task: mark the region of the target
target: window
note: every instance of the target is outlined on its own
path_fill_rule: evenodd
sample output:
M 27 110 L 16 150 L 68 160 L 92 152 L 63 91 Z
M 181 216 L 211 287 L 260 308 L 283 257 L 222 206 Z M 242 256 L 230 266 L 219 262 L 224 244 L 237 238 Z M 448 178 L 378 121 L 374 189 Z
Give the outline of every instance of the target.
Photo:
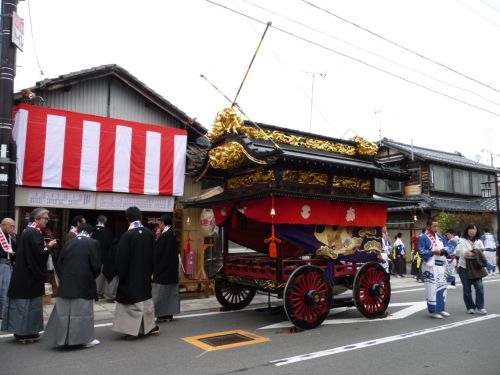
M 481 183 L 480 185 L 481 180 L 481 176 L 480 174 L 476 172 L 472 172 L 471 174 L 472 190 L 472 194 L 475 195 L 480 195 L 481 193 Z
M 452 192 L 452 183 L 453 185 L 452 176 L 452 172 L 451 168 L 442 167 L 433 165 L 431 170 L 432 172 L 432 178 L 431 183 L 434 190 L 444 191 L 448 192 Z
M 461 194 L 470 194 L 472 193 L 471 188 L 470 178 L 471 173 L 468 171 L 457 169 L 453 169 L 453 192 Z
M 482 173 L 474 172 L 471 173 L 472 190 L 472 194 L 477 196 L 482 195 L 483 191 L 486 189 L 490 188 L 489 183 L 488 183 L 492 177 L 490 175 Z
M 375 179 L 375 191 L 379 193 L 401 193 L 402 189 L 402 184 L 400 181 L 396 181 L 379 179 Z
M 495 194 L 494 179 L 494 175 L 482 174 L 479 175 L 480 192 L 482 197 L 484 198 L 493 196 Z

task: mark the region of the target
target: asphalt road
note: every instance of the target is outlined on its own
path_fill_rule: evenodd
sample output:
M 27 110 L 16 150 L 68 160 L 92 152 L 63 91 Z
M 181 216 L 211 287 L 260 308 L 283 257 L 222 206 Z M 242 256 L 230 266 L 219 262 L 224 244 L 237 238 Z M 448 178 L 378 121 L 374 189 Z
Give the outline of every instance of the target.
M 112 331 L 108 322 L 101 322 L 94 332 L 102 344 L 90 349 L 53 349 L 42 339 L 39 343 L 28 345 L 19 344 L 0 332 L 0 375 L 45 374 L 111 374 L 115 375 L 140 374 L 243 374 L 340 374 L 344 375 L 357 374 L 403 374 L 456 375 L 467 374 L 500 375 L 500 278 L 485 280 L 486 306 L 489 314 L 485 316 L 467 314 L 462 300 L 462 287 L 448 291 L 447 309 L 453 316 L 440 320 L 428 318 L 423 302 L 423 284 L 393 291 L 388 319 L 366 320 L 354 309 L 335 309 L 321 327 L 308 331 L 291 333 L 284 313 L 255 312 L 255 307 L 237 312 L 222 313 L 214 311 L 201 311 L 184 315 L 173 322 L 161 324 L 161 336 L 128 341 Z M 255 344 L 214 351 L 207 351 L 183 340 L 183 338 L 232 330 L 243 330 L 270 340 Z

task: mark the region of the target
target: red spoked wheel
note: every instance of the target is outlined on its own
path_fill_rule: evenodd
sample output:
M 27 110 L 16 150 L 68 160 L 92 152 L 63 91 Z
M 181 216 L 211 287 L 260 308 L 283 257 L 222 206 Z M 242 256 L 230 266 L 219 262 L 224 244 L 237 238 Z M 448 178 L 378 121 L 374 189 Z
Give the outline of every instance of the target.
M 370 319 L 377 318 L 384 316 L 390 301 L 391 289 L 389 276 L 381 265 L 377 263 L 371 262 L 363 265 L 358 271 L 354 279 L 353 296 L 356 307 L 361 314 Z
M 240 285 L 230 282 L 224 279 L 215 279 L 215 294 L 218 301 L 221 305 L 231 310 L 239 310 L 247 306 L 253 299 L 257 291 L 253 288 Z
M 320 325 L 325 319 L 329 313 L 332 299 L 332 289 L 329 281 L 325 273 L 321 268 L 315 266 L 307 265 L 299 268 L 294 271 L 287 282 L 284 291 L 284 301 L 285 311 L 289 320 L 297 327 L 303 329 L 311 329 Z

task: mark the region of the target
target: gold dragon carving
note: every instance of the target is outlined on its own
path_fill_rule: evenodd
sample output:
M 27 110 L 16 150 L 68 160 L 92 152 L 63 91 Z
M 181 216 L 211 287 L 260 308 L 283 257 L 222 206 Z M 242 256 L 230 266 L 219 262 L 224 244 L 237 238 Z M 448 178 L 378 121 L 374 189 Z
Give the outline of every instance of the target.
M 365 179 L 354 177 L 348 177 L 334 176 L 332 180 L 332 187 L 337 188 L 351 189 L 366 190 L 370 190 L 371 186 L 371 183 L 369 179 Z
M 212 130 L 208 134 L 209 139 L 213 142 L 225 134 L 235 134 L 244 135 L 254 139 L 271 139 L 275 142 L 290 145 L 353 156 L 357 154 L 368 156 L 376 156 L 378 149 L 376 144 L 368 141 L 358 135 L 351 139 L 356 142 L 356 146 L 353 146 L 340 143 L 323 140 L 288 134 L 279 131 L 271 130 L 262 130 L 249 126 L 244 125 L 243 121 L 234 108 L 226 108 L 217 114 Z
M 227 184 L 228 189 L 235 189 L 244 187 L 248 187 L 253 185 L 258 184 L 270 183 L 275 182 L 275 176 L 273 170 L 269 170 L 265 171 L 259 171 L 251 174 L 233 177 L 228 179 Z
M 266 161 L 257 159 L 250 155 L 240 143 L 236 142 L 227 142 L 210 150 L 208 153 L 210 167 L 211 166 L 216 169 L 235 169 L 239 167 L 249 160 L 257 164 L 267 164 Z
M 311 171 L 284 170 L 282 176 L 283 182 L 287 182 L 304 184 L 313 185 L 326 185 L 328 180 L 328 175 Z

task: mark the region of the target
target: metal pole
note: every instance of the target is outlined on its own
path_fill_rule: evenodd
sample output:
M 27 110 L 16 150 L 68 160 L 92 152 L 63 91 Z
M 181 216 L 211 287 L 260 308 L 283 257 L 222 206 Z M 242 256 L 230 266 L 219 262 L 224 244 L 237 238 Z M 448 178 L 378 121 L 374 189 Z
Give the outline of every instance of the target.
M 500 208 L 499 195 L 498 182 L 499 184 L 498 177 L 498 173 L 495 169 L 495 194 L 496 208 L 497 228 L 497 239 L 499 235 L 500 237 Z M 494 167 L 493 160 L 493 155 L 491 152 L 490 156 L 491 160 L 491 166 Z
M 500 236 L 500 209 L 499 194 L 498 185 L 499 181 L 498 180 L 498 174 L 499 173 L 495 172 L 495 191 L 496 207 L 497 227 L 497 237 Z
M 16 161 L 15 146 L 12 141 L 12 110 L 15 69 L 15 62 L 16 46 L 12 43 L 11 38 L 13 19 L 13 14 L 17 9 L 18 0 L 2 0 L 1 5 L 1 31 L 2 29 L 1 44 L 0 77 L 0 219 L 7 216 L 14 217 L 15 203 L 15 165 Z
M 313 107 L 314 87 L 315 75 L 315 74 L 312 74 L 312 81 L 311 96 L 310 113 L 310 121 L 309 132 L 311 132 L 312 128 Z

